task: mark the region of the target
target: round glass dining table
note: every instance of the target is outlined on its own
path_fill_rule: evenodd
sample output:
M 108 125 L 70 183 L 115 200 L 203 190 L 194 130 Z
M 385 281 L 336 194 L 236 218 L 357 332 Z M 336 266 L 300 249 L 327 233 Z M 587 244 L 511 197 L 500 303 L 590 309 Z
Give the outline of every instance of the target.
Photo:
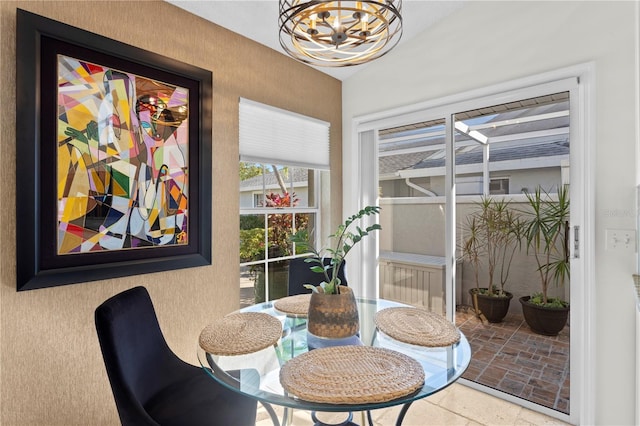
M 360 333 L 356 340 L 357 344 L 390 349 L 411 357 L 420 363 L 424 370 L 425 380 L 422 388 L 406 396 L 388 401 L 376 403 L 335 404 L 312 402 L 287 395 L 279 381 L 280 369 L 288 360 L 308 351 L 313 338 L 307 334 L 306 317 L 279 312 L 274 306 L 274 301 L 266 302 L 243 308 L 238 312 L 260 312 L 275 316 L 282 324 L 282 336 L 275 345 L 251 354 L 231 356 L 218 356 L 205 352 L 202 348 L 198 347 L 198 359 L 203 369 L 215 380 L 232 390 L 260 401 L 270 414 L 275 425 L 280 424 L 270 404 L 284 406 L 283 426 L 291 422 L 290 409 L 307 410 L 313 412 L 368 412 L 377 409 L 399 405 L 404 405 L 395 424 L 400 425 L 408 409 L 412 402 L 433 394 L 447 387 L 460 378 L 469 365 L 471 354 L 469 343 L 463 333 L 457 343 L 442 347 L 426 347 L 407 344 L 394 339 L 378 330 L 374 321 L 376 313 L 383 309 L 393 307 L 405 307 L 409 305 L 382 299 L 363 299 L 357 298 L 360 326 Z M 353 343 L 348 341 L 342 342 L 348 344 Z

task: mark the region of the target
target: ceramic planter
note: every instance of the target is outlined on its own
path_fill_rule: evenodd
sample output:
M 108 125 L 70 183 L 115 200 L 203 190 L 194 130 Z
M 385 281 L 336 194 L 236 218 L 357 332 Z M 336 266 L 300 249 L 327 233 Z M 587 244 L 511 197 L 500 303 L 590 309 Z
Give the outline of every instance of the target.
M 570 307 L 560 308 L 555 308 L 545 307 L 529 302 L 530 296 L 526 296 L 519 299 L 523 310 L 523 315 L 528 326 L 536 333 L 549 336 L 555 336 L 564 328 L 567 323 Z
M 490 323 L 498 323 L 502 321 L 507 314 L 509 309 L 511 299 L 513 298 L 513 293 L 505 292 L 506 296 L 497 297 L 479 293 L 477 289 L 474 288 L 469 290 L 470 296 L 471 294 L 473 304 L 476 311 L 480 311 Z

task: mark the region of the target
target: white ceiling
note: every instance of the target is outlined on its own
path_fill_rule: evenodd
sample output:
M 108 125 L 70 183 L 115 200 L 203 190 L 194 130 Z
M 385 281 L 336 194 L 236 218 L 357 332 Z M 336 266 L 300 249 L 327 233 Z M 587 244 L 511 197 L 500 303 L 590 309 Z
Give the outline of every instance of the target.
M 232 1 L 164 0 L 183 9 L 280 52 L 285 53 L 279 44 L 278 29 L 278 0 L 262 0 L 254 1 L 236 0 Z M 403 27 L 403 34 L 398 47 L 454 11 L 463 6 L 464 1 L 404 0 L 402 5 Z M 344 80 L 368 65 L 367 64 L 339 68 L 313 67 L 340 80 Z

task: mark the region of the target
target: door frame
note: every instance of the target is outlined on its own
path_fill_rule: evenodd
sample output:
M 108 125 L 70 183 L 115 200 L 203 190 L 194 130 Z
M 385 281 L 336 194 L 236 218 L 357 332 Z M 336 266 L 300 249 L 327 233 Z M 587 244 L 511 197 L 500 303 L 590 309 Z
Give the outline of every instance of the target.
M 570 415 L 568 415 L 466 380 L 462 383 L 526 407 L 574 424 L 590 424 L 595 422 L 595 332 L 596 328 L 595 251 L 595 64 L 590 62 L 448 96 L 352 118 L 352 135 L 343 146 L 343 176 L 351 181 L 357 197 L 344 195 L 343 204 L 345 212 L 355 211 L 378 199 L 376 184 L 378 180 L 377 162 L 371 166 L 371 154 L 377 152 L 378 130 L 413 122 L 426 121 L 434 117 L 443 118 L 450 124 L 452 107 L 455 113 L 491 104 L 496 104 L 564 91 L 570 91 L 570 136 L 571 225 L 571 242 L 577 241 L 577 246 L 571 249 L 571 280 L 582 284 L 572 287 L 570 326 L 572 330 L 570 341 L 571 395 Z M 452 157 L 453 149 L 453 132 L 447 129 L 446 192 L 447 219 L 446 240 L 446 279 L 448 283 L 446 309 L 452 321 L 455 310 L 454 288 L 455 282 L 455 191 Z M 369 240 L 368 246 L 356 251 L 353 264 L 362 266 L 350 270 L 350 282 L 357 283 L 356 292 L 374 297 L 378 292 L 377 272 L 377 236 Z

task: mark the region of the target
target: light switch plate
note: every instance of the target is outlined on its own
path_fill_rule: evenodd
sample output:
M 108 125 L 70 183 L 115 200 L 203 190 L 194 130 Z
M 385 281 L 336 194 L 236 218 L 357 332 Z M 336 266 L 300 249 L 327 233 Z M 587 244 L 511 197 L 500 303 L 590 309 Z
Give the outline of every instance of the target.
M 627 229 L 606 229 L 606 250 L 611 251 L 623 251 L 631 253 L 635 253 L 636 249 L 636 231 Z

